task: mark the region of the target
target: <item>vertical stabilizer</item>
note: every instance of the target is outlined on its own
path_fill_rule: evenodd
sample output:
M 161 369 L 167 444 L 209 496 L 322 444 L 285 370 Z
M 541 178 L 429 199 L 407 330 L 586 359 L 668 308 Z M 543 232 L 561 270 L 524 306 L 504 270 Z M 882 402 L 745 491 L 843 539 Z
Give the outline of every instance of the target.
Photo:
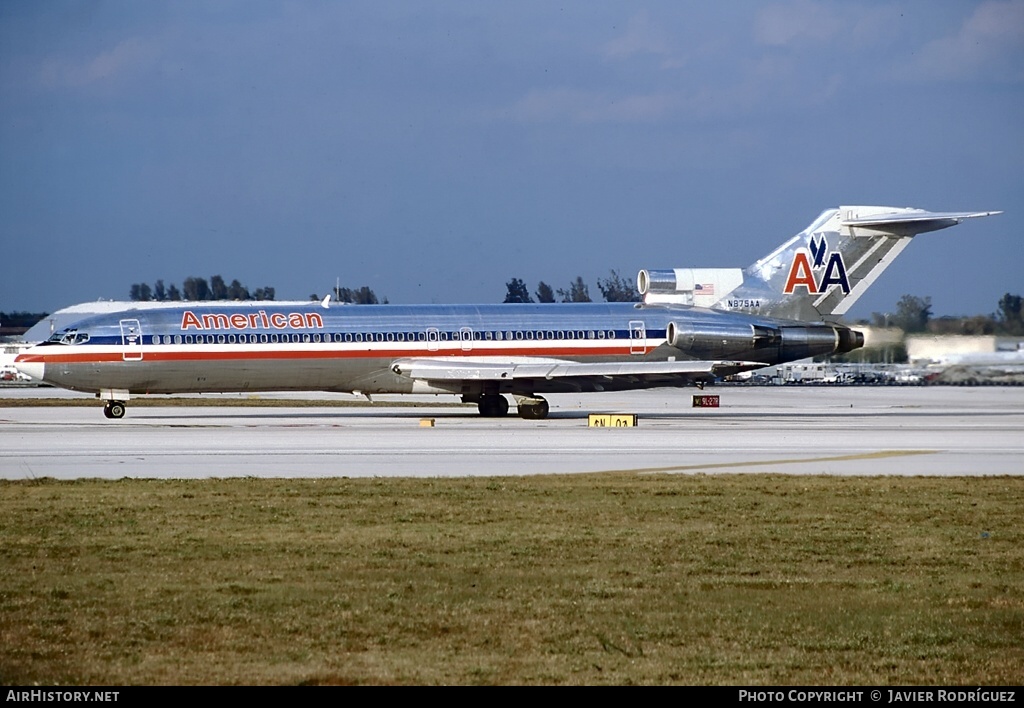
M 804 230 L 741 272 L 737 269 L 677 269 L 673 271 L 641 271 L 638 281 L 646 302 L 669 302 L 709 306 L 715 309 L 745 312 L 773 317 L 811 321 L 837 318 L 845 313 L 907 246 L 915 235 L 951 227 L 966 219 L 994 215 L 1002 212 L 966 212 L 936 213 L 918 209 L 877 206 L 845 206 L 826 210 Z M 706 297 L 700 302 L 682 288 L 689 282 L 678 274 L 692 273 L 729 275 L 727 289 L 714 289 L 714 301 Z

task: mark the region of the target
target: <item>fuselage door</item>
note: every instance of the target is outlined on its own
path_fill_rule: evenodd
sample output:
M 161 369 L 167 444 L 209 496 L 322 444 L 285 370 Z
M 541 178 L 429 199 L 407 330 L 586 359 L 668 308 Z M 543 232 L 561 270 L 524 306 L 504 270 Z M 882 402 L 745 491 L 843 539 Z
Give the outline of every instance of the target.
M 461 347 L 463 351 L 471 351 L 473 347 L 473 330 L 468 327 L 463 327 L 460 329 Z
M 428 351 L 438 351 L 439 347 L 439 331 L 436 327 L 427 328 L 426 335 L 427 345 Z
M 641 355 L 645 353 L 646 346 L 646 336 L 645 323 L 642 321 L 629 321 L 630 337 L 630 353 L 634 355 Z
M 125 319 L 120 321 L 120 325 L 123 349 L 123 360 L 128 361 L 138 361 L 143 359 L 141 326 L 137 319 Z

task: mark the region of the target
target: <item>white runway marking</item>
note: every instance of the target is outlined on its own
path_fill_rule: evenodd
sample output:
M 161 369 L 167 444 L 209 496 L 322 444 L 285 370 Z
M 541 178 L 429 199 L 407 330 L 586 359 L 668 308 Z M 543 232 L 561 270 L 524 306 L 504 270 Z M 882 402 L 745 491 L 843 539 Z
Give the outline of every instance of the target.
M 694 409 L 689 406 L 694 389 L 551 397 L 552 417 L 543 421 L 480 418 L 472 409 L 390 407 L 386 402 L 372 408 L 202 408 L 129 406 L 128 415 L 118 422 L 104 419 L 100 407 L 0 408 L 0 477 L 5 479 L 58 478 L 142 478 L 399 476 L 420 477 L 550 474 L 622 471 L 642 473 L 766 473 L 860 475 L 1024 475 L 1024 388 L 718 387 L 721 409 Z M 588 412 L 638 412 L 640 426 L 629 429 L 587 428 Z M 420 418 L 435 418 L 434 428 L 419 427 Z

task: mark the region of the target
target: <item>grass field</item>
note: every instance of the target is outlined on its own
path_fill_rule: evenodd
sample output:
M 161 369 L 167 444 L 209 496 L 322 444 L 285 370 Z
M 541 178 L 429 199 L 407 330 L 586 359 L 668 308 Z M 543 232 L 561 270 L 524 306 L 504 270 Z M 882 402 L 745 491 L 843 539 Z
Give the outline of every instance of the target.
M 513 478 L 273 480 L 269 479 L 0 482 L 0 681 L 4 684 L 809 684 L 1019 684 L 1024 672 L 1024 478 L 789 477 L 762 475 L 574 475 Z

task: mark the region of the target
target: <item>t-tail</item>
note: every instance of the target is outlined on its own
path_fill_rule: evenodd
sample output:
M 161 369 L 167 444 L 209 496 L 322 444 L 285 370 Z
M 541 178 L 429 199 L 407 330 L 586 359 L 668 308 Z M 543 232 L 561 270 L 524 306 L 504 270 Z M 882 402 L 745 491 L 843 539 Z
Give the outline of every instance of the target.
M 826 210 L 804 230 L 747 268 L 684 268 L 669 270 L 643 270 L 638 274 L 638 287 L 646 303 L 673 303 L 807 321 L 834 320 L 845 313 L 907 246 L 915 235 L 954 226 L 966 219 L 994 215 L 1002 212 L 930 212 L 918 209 L 877 206 L 845 206 Z

